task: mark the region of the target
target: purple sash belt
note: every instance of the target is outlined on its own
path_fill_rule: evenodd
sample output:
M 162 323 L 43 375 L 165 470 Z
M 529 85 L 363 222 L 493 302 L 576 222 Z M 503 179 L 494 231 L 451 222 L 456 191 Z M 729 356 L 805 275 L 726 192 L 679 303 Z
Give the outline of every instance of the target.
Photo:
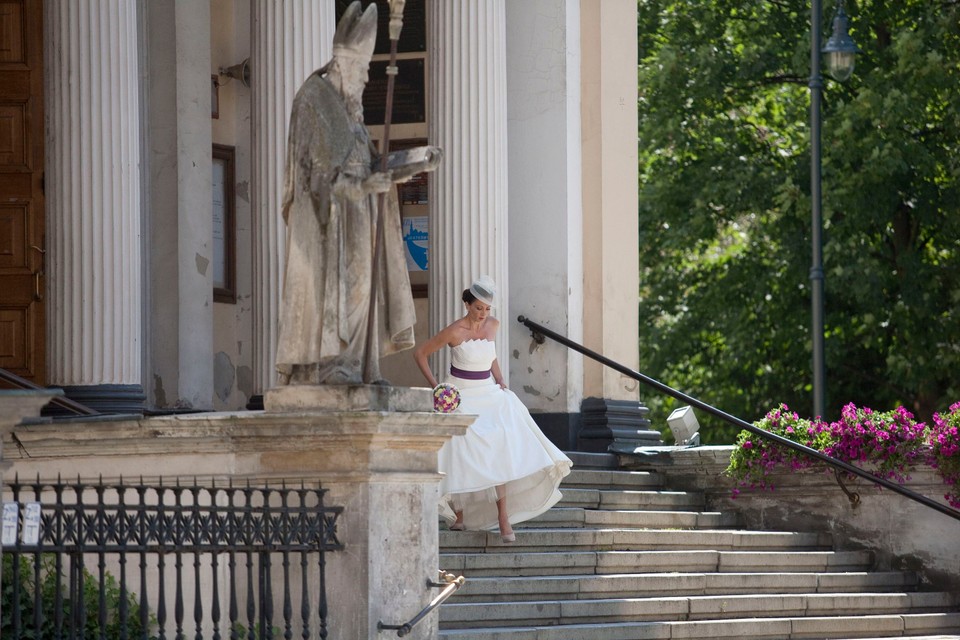
M 490 370 L 480 371 L 473 371 L 463 370 L 451 365 L 450 370 L 451 375 L 462 379 L 475 380 L 480 380 L 488 378 L 490 374 Z

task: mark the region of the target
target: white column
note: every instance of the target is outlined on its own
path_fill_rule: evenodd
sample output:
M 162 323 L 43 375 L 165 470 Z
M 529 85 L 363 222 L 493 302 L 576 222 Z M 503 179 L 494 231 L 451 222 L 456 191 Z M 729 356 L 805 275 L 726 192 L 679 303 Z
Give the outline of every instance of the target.
M 335 5 L 333 0 L 251 0 L 252 32 L 251 80 L 252 98 L 252 207 L 254 266 L 253 272 L 254 392 L 260 394 L 272 387 L 276 379 L 274 365 L 277 343 L 278 313 L 282 292 L 282 277 L 285 254 L 285 228 L 280 214 L 288 125 L 294 96 L 306 78 L 330 59 L 335 28 Z
M 511 302 L 514 316 L 522 314 L 578 342 L 582 342 L 583 274 L 580 114 L 580 0 L 527 0 L 507 3 L 507 32 L 510 152 L 510 207 L 509 234 Z M 534 344 L 529 330 L 518 322 L 510 322 L 511 343 L 519 352 L 519 359 L 511 362 L 513 389 L 533 413 L 577 414 L 582 398 L 583 357 L 554 343 Z
M 638 198 L 636 181 L 637 167 L 637 147 L 634 133 L 637 129 L 637 64 L 636 3 L 632 0 L 604 0 L 600 2 L 581 2 L 583 162 L 584 341 L 587 346 L 632 369 L 638 368 L 638 299 L 639 275 L 637 267 L 639 240 L 637 220 Z M 616 400 L 635 401 L 639 395 L 639 383 L 591 360 L 584 362 L 584 395 Z
M 212 239 L 210 78 L 211 68 L 210 27 L 210 4 L 205 2 L 145 2 L 143 31 L 146 146 L 143 155 L 147 167 L 143 173 L 144 187 L 148 194 L 144 227 L 147 258 L 148 358 L 147 366 L 151 406 L 159 409 L 184 408 L 207 410 L 213 408 L 213 250 Z
M 429 265 L 430 331 L 435 332 L 463 314 L 461 293 L 478 274 L 489 274 L 497 281 L 497 301 L 493 313 L 502 323 L 498 341 L 498 356 L 505 378 L 509 370 L 508 328 L 510 324 L 507 236 L 507 122 L 504 0 L 430 1 L 428 21 L 430 50 L 428 134 L 430 143 L 444 149 L 444 160 L 430 179 L 429 208 L 430 261 Z M 441 351 L 435 370 L 442 376 L 449 363 L 446 350 Z
M 136 3 L 125 0 L 47 0 L 44 4 L 46 139 L 47 272 L 48 294 L 47 370 L 50 384 L 72 386 L 141 385 L 141 282 L 138 64 Z

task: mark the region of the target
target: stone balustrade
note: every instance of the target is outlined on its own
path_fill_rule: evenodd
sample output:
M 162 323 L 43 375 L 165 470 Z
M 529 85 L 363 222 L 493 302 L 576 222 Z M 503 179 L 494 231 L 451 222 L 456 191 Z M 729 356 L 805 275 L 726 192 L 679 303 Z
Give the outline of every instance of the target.
M 425 583 L 438 577 L 438 449 L 451 437 L 465 433 L 474 416 L 433 413 L 431 390 L 382 387 L 287 388 L 266 393 L 267 411 L 192 414 L 160 417 L 113 417 L 93 420 L 21 423 L 23 416 L 35 415 L 52 396 L 47 392 L 0 392 L 0 409 L 5 473 L 44 480 L 76 478 L 109 482 L 122 478 L 171 481 L 184 477 L 196 482 L 277 482 L 317 484 L 328 490 L 326 504 L 344 507 L 336 533 L 345 550 L 328 555 L 327 567 L 330 637 L 348 639 L 377 637 L 377 622 L 396 623 L 408 621 L 437 594 Z M 436 616 L 416 626 L 410 638 L 431 639 L 438 637 Z

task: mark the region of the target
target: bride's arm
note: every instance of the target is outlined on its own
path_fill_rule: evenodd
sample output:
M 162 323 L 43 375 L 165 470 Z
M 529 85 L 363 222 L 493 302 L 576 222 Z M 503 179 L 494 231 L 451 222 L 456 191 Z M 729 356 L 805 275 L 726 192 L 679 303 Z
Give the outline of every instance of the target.
M 506 389 L 507 387 L 503 380 L 503 378 L 498 361 L 497 359 L 494 359 L 491 366 L 491 370 L 496 384 L 502 388 L 502 389 Z
M 425 342 L 417 346 L 413 353 L 413 357 L 419 369 L 431 387 L 436 387 L 438 382 L 430 368 L 428 360 L 429 356 L 436 352 L 449 342 L 452 334 L 452 325 L 445 328 Z
M 502 373 L 497 359 L 495 358 L 491 366 L 491 374 L 492 372 L 496 384 L 503 389 L 507 388 L 506 384 L 504 383 Z M 487 319 L 488 323 L 487 339 L 494 342 L 496 333 L 499 327 L 500 322 L 494 317 L 490 315 Z

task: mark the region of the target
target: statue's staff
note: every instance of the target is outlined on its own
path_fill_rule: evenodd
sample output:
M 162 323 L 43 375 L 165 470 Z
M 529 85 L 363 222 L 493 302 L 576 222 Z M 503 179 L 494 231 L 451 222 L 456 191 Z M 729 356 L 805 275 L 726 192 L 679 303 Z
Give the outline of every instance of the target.
M 389 0 L 390 10 L 389 32 L 390 46 L 390 59 L 386 70 L 387 76 L 387 84 L 383 134 L 380 146 L 380 172 L 386 172 L 388 167 L 390 129 L 392 117 L 392 106 L 395 80 L 398 70 L 396 62 L 398 43 L 403 24 L 403 12 L 406 0 Z M 379 193 L 378 198 L 377 217 L 374 235 L 374 247 L 372 267 L 372 277 L 366 339 L 366 356 L 364 360 L 363 382 L 376 382 L 367 379 L 367 364 L 372 356 L 379 358 L 379 354 L 370 354 L 376 343 L 374 337 L 379 330 L 376 320 L 376 313 L 379 277 L 383 240 L 384 211 L 386 206 L 386 193 Z

